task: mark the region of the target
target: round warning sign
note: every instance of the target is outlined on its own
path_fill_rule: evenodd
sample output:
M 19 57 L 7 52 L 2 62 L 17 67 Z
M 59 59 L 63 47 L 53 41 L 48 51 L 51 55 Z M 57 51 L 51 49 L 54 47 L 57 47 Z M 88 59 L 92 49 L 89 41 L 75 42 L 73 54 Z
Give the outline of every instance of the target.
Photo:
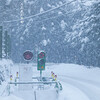
M 24 52 L 23 56 L 25 60 L 31 60 L 33 56 L 33 53 L 31 51 L 28 51 Z

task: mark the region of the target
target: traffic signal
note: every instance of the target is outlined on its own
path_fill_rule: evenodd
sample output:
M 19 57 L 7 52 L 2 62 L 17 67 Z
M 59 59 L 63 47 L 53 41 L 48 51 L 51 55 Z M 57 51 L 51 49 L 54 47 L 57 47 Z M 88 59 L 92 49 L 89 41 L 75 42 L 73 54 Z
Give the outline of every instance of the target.
M 44 52 L 40 52 L 38 55 L 38 59 L 44 59 L 45 57 L 45 53 Z
M 40 70 L 45 70 L 45 53 L 44 52 L 40 52 L 38 55 L 38 64 L 37 69 Z

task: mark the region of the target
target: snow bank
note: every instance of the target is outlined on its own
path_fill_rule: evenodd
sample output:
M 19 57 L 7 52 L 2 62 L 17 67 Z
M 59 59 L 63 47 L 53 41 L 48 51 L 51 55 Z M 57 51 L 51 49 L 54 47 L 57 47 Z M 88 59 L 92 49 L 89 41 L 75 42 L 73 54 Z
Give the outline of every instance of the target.
M 2 59 L 4 60 L 0 60 L 0 68 L 3 67 L 4 68 L 6 66 L 12 66 L 13 64 L 13 62 L 12 61 L 7 59 Z
M 6 79 L 5 80 L 8 78 L 10 73 L 11 67 L 13 67 L 13 62 L 12 61 L 7 59 L 2 59 L 4 60 L 0 60 L 0 72 L 2 72 L 2 73 Z
M 0 60 L 0 95 L 1 95 L 5 94 L 7 89 L 7 84 L 9 83 L 7 83 L 9 80 L 10 73 L 11 71 L 11 67 L 13 66 L 13 62 L 10 60 L 2 59 L 4 60 Z M 0 100 L 2 100 L 1 98 Z

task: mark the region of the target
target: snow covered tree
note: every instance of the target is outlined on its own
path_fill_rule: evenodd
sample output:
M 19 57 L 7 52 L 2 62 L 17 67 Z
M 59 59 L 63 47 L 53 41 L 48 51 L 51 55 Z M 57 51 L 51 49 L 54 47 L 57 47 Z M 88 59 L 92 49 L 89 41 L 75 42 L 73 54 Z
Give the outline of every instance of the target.
M 78 37 L 77 37 L 80 42 L 76 44 L 80 44 L 80 48 L 79 50 L 81 57 L 81 59 L 80 59 L 83 65 L 84 64 L 90 66 L 100 66 L 100 61 L 99 63 L 100 55 L 100 47 L 99 49 L 100 41 L 100 2 L 95 2 L 84 11 L 83 17 L 80 21 L 79 19 L 77 23 L 77 28 L 76 28 L 78 31 Z

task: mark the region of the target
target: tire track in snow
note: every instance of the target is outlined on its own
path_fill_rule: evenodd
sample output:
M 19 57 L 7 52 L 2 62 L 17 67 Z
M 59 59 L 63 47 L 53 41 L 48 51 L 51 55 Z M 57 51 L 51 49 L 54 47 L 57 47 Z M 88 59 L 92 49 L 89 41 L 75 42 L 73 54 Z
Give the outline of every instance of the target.
M 61 77 L 60 80 L 67 83 L 68 84 L 69 84 L 79 89 L 85 94 L 86 94 L 86 97 L 87 95 L 90 100 L 100 100 L 100 88 L 99 88 L 96 86 L 90 83 L 85 82 L 87 83 L 77 80 L 73 79 L 74 78 L 65 77 Z

